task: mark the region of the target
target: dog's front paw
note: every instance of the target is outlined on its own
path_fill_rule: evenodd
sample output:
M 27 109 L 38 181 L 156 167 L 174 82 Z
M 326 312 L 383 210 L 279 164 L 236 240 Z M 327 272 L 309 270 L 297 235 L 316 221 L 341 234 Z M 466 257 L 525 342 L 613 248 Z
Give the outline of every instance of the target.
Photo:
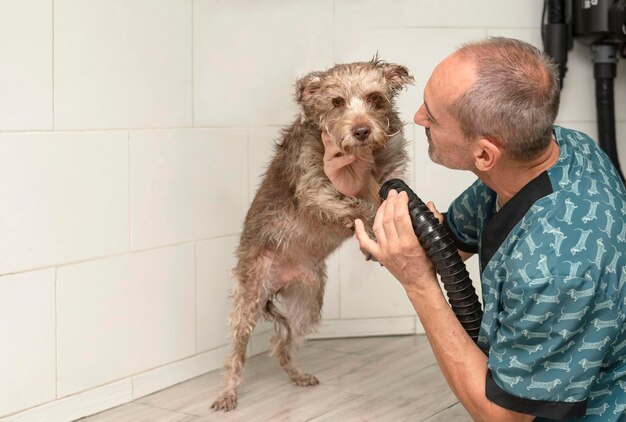
M 304 387 L 317 385 L 319 384 L 319 380 L 314 376 L 310 374 L 303 373 L 296 376 L 291 377 L 291 382 L 296 385 L 299 386 L 304 386 Z
M 229 411 L 235 409 L 237 405 L 237 399 L 236 394 L 229 392 L 224 392 L 215 400 L 211 406 L 211 409 L 218 411 Z

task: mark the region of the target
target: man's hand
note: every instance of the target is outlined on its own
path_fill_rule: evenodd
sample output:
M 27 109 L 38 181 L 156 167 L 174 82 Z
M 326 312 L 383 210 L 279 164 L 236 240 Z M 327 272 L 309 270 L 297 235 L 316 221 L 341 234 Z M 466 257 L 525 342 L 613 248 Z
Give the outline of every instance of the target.
M 337 190 L 344 195 L 356 197 L 364 191 L 371 171 L 373 167 L 374 161 L 371 148 L 358 148 L 355 153 L 348 155 L 342 155 L 340 149 L 331 142 L 330 137 L 325 130 L 322 134 L 322 140 L 325 150 L 323 161 L 324 165 L 324 171 L 326 175 Z
M 434 264 L 427 256 L 414 233 L 408 210 L 408 196 L 405 191 L 398 194 L 395 190 L 391 190 L 387 198 L 378 209 L 374 222 L 373 230 L 376 236 L 376 240 L 371 239 L 368 235 L 361 220 L 355 220 L 356 233 L 361 249 L 371 254 L 400 281 L 407 292 L 418 290 L 423 287 L 423 281 L 436 279 Z M 429 203 L 429 208 L 441 222 L 442 217 L 433 204 Z

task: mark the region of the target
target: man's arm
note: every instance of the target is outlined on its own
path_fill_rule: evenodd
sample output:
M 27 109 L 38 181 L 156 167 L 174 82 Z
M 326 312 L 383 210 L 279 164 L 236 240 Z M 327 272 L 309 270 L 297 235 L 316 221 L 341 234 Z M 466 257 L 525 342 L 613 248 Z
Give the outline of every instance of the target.
M 406 292 L 421 321 L 440 368 L 453 392 L 474 420 L 483 421 L 532 421 L 536 417 L 512 411 L 497 405 L 487 399 L 485 390 L 487 371 L 487 357 L 466 333 L 446 301 L 434 275 L 431 280 L 421 280 L 423 284 L 428 284 L 432 287 Z
M 432 262 L 428 259 L 414 234 L 408 212 L 408 197 L 405 192 L 398 194 L 392 190 L 377 212 L 374 228 L 377 240 L 373 240 L 368 237 L 360 220 L 355 223 L 357 236 L 362 248 L 371 254 L 393 274 L 402 284 L 423 326 L 439 365 L 450 387 L 466 409 L 475 420 L 492 421 L 496 420 L 517 421 L 532 421 L 536 417 L 512 411 L 497 405 L 487 399 L 485 392 L 487 369 L 487 358 L 480 349 L 466 333 L 446 301 L 439 285 Z M 430 205 L 433 212 L 437 211 Z

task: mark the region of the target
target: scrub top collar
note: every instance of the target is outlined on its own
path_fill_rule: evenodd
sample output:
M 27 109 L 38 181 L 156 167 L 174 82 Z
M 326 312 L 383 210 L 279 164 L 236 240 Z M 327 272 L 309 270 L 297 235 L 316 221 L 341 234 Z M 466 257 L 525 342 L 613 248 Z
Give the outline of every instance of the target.
M 564 149 L 562 144 L 553 131 L 553 136 L 560 148 L 558 162 L 548 170 L 543 172 L 528 183 L 495 213 L 482 232 L 480 243 L 481 245 L 480 254 L 481 273 L 485 268 L 516 225 L 521 221 L 531 207 L 540 199 L 554 192 L 552 184 L 548 172 L 564 161 Z

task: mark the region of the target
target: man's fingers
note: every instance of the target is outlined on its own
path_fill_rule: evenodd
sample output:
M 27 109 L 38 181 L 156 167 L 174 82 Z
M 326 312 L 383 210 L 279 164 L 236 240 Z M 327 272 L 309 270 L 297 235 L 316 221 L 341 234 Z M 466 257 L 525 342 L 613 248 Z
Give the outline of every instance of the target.
M 325 147 L 326 149 L 330 143 L 330 136 L 327 131 L 322 131 L 321 136 L 322 141 Z
M 398 197 L 397 191 L 392 189 L 388 194 L 387 199 L 387 203 L 384 214 L 383 219 L 383 225 L 386 239 L 389 244 L 397 244 L 398 238 L 398 233 L 396 227 L 395 213 L 396 201 Z
M 355 232 L 360 245 L 361 249 L 369 253 L 379 261 L 380 248 L 376 241 L 370 238 L 365 229 L 364 224 L 359 218 L 355 222 Z
M 401 245 L 406 246 L 415 244 L 416 238 L 408 211 L 408 194 L 403 191 L 398 195 L 395 210 L 395 217 L 400 243 Z
M 431 212 L 435 215 L 435 217 L 439 220 L 440 224 L 443 224 L 443 220 L 444 220 L 443 216 L 436 208 L 433 202 L 431 201 L 430 200 L 427 204 L 427 206 Z
M 324 157 L 327 160 L 331 158 L 336 156 L 337 154 L 341 152 L 340 148 L 333 144 L 330 137 L 328 133 L 324 131 L 321 135 L 322 142 L 325 150 Z
M 378 243 L 382 249 L 386 249 L 387 245 L 387 242 L 383 226 L 383 220 L 386 206 L 388 201 L 384 200 L 379 207 L 376 213 L 373 224 L 373 231 L 376 237 Z
M 327 165 L 330 170 L 337 170 L 347 166 L 351 164 L 355 161 L 356 157 L 353 155 L 347 155 L 343 156 L 335 157 L 330 157 L 326 159 Z

